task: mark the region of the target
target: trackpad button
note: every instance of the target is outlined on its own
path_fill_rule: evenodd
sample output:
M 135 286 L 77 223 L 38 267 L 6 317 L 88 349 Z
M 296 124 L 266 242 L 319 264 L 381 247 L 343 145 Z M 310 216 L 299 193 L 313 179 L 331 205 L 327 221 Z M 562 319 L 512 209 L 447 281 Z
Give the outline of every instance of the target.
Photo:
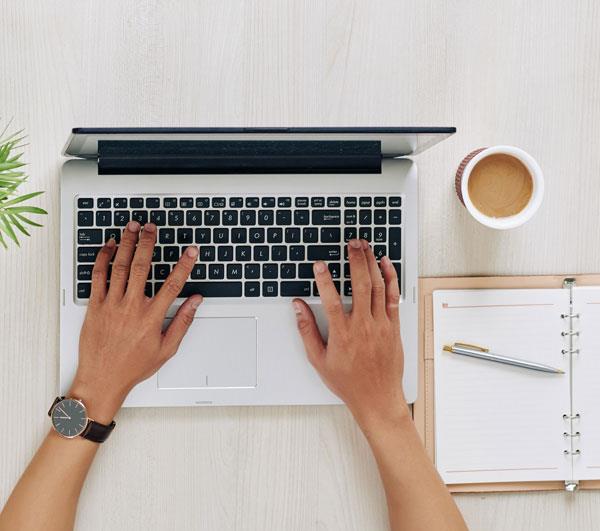
M 196 318 L 184 338 L 176 355 L 165 364 L 158 372 L 158 388 L 163 389 L 243 387 L 255 387 L 257 383 L 257 321 L 256 317 L 232 318 L 207 318 Z

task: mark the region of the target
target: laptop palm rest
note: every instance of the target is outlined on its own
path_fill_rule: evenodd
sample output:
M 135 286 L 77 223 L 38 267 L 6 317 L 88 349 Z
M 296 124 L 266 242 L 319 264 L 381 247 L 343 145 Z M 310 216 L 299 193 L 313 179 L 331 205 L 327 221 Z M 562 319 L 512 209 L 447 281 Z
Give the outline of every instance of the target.
M 176 355 L 165 364 L 158 372 L 158 389 L 209 388 L 227 388 L 256 387 L 257 381 L 257 319 L 253 317 L 243 317 L 221 318 L 204 317 L 195 318 Z M 171 319 L 167 319 L 165 324 L 169 324 Z

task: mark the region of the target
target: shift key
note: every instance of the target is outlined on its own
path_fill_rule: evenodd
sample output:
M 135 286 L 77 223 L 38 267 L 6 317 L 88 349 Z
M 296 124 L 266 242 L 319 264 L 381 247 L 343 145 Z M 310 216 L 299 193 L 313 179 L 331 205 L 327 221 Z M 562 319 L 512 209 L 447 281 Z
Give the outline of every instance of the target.
M 307 255 L 309 261 L 313 261 L 320 260 L 329 261 L 340 260 L 341 256 L 341 249 L 339 245 L 308 245 L 308 251 Z

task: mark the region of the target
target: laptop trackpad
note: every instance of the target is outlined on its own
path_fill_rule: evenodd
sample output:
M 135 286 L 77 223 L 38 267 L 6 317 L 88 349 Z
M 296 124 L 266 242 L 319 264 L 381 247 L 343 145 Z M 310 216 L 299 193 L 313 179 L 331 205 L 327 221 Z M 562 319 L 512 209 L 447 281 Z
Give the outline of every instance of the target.
M 257 321 L 256 317 L 230 318 L 207 318 L 196 318 L 184 338 L 176 355 L 165 364 L 158 372 L 158 388 L 163 389 L 192 388 L 255 387 L 257 382 Z

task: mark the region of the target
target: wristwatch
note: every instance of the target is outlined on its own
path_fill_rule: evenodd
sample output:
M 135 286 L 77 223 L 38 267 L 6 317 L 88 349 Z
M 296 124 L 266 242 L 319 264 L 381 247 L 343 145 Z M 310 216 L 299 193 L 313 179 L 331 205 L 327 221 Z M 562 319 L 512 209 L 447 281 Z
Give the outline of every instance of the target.
M 116 425 L 114 421 L 107 425 L 99 423 L 89 418 L 84 404 L 81 399 L 64 397 L 57 397 L 54 401 L 48 412 L 54 429 L 60 436 L 67 438 L 73 438 L 80 436 L 91 441 L 98 443 L 104 442 L 109 436 Z

